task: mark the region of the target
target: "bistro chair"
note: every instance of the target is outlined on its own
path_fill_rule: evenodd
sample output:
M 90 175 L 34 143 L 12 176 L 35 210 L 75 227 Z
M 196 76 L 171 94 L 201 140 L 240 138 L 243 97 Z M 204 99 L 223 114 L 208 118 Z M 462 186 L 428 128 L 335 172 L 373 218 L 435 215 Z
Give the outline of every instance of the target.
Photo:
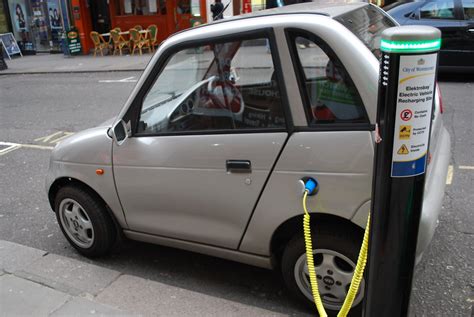
M 104 56 L 103 51 L 104 49 L 108 49 L 109 47 L 109 43 L 105 41 L 103 37 L 97 32 L 95 31 L 91 31 L 90 34 L 90 36 L 93 42 L 94 46 L 94 57 L 96 57 L 98 51 L 99 53 L 100 51 L 101 56 Z
M 116 30 L 115 29 L 110 31 L 110 35 L 112 39 L 114 51 L 113 54 L 114 56 L 118 49 L 121 56 L 122 54 L 122 49 L 125 47 L 127 47 L 129 51 L 130 49 L 130 42 L 129 40 L 125 40 L 121 34 Z
M 157 35 L 158 30 L 157 26 L 153 24 L 154 25 L 149 25 L 147 29 L 149 30 L 150 38 L 150 44 L 153 52 L 154 52 L 154 48 L 159 45 L 157 38 L 158 33 Z
M 133 43 L 133 46 L 131 55 L 133 55 L 136 48 L 140 49 L 139 50 L 139 54 L 142 55 L 142 48 L 148 48 L 149 52 L 151 52 L 150 40 L 142 38 L 138 30 L 137 30 L 133 28 L 129 30 L 130 35 L 130 39 Z
M 136 26 L 132 27 L 138 31 L 142 31 L 143 29 L 144 28 L 140 25 L 134 25 Z
M 115 30 L 119 32 L 121 32 L 121 28 L 120 27 L 116 27 L 112 29 Z

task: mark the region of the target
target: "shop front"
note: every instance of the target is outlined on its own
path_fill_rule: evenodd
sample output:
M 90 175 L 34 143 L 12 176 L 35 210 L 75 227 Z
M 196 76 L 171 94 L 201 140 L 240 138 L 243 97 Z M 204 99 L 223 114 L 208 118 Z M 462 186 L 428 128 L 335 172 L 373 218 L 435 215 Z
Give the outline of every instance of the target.
M 11 23 L 11 29 L 18 44 L 25 54 L 36 52 L 60 52 L 61 37 L 64 29 L 63 24 L 63 13 L 61 9 L 61 4 L 59 0 L 8 0 L 4 2 L 8 9 L 6 12 L 9 16 Z
M 83 53 L 87 54 L 93 46 L 89 35 L 91 31 L 96 31 L 100 33 L 108 33 L 110 29 L 118 27 L 123 31 L 127 31 L 135 26 L 139 25 L 144 29 L 153 24 L 158 27 L 158 40 L 161 41 L 165 39 L 170 35 L 176 32 L 193 26 L 196 22 L 203 23 L 207 22 L 206 0 L 97 0 L 93 1 L 81 0 L 71 0 L 74 25 L 78 28 L 83 46 Z

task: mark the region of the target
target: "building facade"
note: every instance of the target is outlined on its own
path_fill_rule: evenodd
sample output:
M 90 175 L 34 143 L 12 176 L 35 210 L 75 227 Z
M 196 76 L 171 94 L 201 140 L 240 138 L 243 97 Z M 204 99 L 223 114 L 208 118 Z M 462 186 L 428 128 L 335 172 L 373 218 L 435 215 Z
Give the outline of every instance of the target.
M 62 33 L 64 32 L 68 14 L 64 11 L 66 7 L 66 0 L 2 0 L 3 16 L 0 11 L 0 27 L 3 33 L 8 32 L 12 32 L 21 49 L 26 53 L 31 52 L 61 52 L 60 46 Z M 7 26 L 1 25 L 7 23 Z

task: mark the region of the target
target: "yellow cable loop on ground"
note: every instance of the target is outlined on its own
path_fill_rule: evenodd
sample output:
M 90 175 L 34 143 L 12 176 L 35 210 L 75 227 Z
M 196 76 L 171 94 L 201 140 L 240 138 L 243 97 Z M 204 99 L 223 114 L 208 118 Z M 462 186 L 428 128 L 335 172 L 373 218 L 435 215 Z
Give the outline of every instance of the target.
M 310 227 L 310 216 L 307 207 L 307 202 L 308 191 L 306 190 L 303 196 L 303 202 L 304 216 L 303 220 L 304 234 L 308 270 L 310 278 L 311 289 L 315 304 L 318 312 L 321 317 L 327 317 L 327 314 L 325 310 L 320 297 L 314 264 L 312 243 Z M 352 305 L 363 277 L 363 275 L 367 260 L 370 220 L 370 212 L 367 221 L 366 229 L 364 234 L 363 241 L 359 254 L 357 263 L 348 293 L 342 306 L 340 311 L 337 316 L 340 317 L 346 317 Z

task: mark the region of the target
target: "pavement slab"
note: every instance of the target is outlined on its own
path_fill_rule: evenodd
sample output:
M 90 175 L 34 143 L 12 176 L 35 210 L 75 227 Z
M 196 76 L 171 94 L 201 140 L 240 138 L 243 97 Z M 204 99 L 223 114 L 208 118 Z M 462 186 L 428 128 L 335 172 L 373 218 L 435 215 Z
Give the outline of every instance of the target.
M 81 297 L 75 297 L 57 309 L 53 314 L 49 315 L 52 317 L 69 316 L 67 317 L 104 316 L 139 316 L 120 310 L 116 309 L 107 305 L 100 304 Z
M 3 271 L 10 273 L 14 273 L 14 272 L 23 268 L 42 258 L 47 252 L 29 247 L 21 245 L 16 243 L 0 240 L 0 272 Z
M 18 57 L 11 60 L 7 60 L 8 69 L 0 71 L 0 75 L 19 74 L 67 73 L 82 72 L 98 72 L 121 71 L 142 71 L 145 67 L 153 54 L 148 54 L 132 56 L 127 55 L 121 56 L 109 56 L 94 57 L 90 55 L 81 56 L 67 57 L 61 54 L 38 54 L 31 56 Z
M 197 315 L 202 316 L 244 316 L 248 317 L 255 316 L 287 316 L 272 311 L 196 292 L 141 278 L 129 275 L 122 275 L 95 298 L 99 302 L 147 316 L 193 316 Z
M 19 278 L 9 274 L 0 276 L 0 317 L 7 316 L 35 316 L 39 317 L 43 316 L 47 316 L 60 307 L 71 297 L 69 295 L 39 284 Z
M 117 271 L 86 263 L 73 259 L 56 255 L 50 254 L 16 272 L 15 275 L 40 283 L 73 295 L 87 294 L 96 295 L 115 280 L 121 273 Z

